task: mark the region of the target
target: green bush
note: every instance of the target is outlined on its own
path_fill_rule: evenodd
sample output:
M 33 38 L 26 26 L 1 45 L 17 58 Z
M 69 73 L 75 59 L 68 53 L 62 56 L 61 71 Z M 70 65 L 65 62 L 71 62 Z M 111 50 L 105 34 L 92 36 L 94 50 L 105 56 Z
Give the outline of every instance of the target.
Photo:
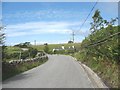
M 21 48 L 15 47 L 4 47 L 2 51 L 2 55 L 3 61 L 7 61 L 17 59 L 19 59 L 20 57 L 21 55 L 21 58 L 21 59 L 32 58 L 33 58 L 37 55 L 38 51 L 38 50 L 31 47 L 28 48 L 28 51 L 22 51 Z M 21 53 L 21 54 L 20 56 L 20 51 Z
M 49 46 L 47 45 L 44 46 L 44 51 L 47 53 L 49 53 Z
M 37 55 L 38 51 L 38 50 L 33 48 L 29 48 L 28 52 L 29 52 L 32 58 L 33 58 Z
M 120 61 L 119 60 L 119 52 L 118 39 L 118 35 L 116 35 L 113 37 L 107 39 L 107 41 L 97 45 L 94 45 L 88 46 L 92 43 L 94 43 L 103 39 L 110 36 L 112 34 L 118 33 L 118 29 L 120 26 L 112 26 L 112 30 L 109 30 L 111 26 L 107 26 L 109 27 L 102 29 L 95 32 L 94 35 L 89 35 L 89 36 L 85 38 L 81 44 L 81 48 L 79 52 L 79 53 L 73 55 L 76 57 L 76 58 L 87 65 L 99 75 L 103 80 L 103 81 L 107 81 L 106 82 L 109 86 L 115 88 L 113 87 L 118 87 L 118 79 L 117 81 L 118 76 L 116 75 L 118 75 L 118 71 L 117 67 L 118 67 Z

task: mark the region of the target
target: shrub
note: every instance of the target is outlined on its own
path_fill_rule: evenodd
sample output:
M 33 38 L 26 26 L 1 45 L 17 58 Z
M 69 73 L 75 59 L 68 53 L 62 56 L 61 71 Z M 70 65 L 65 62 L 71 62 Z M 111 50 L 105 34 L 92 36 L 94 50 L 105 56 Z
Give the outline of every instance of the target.
M 49 46 L 47 45 L 44 46 L 44 51 L 47 53 L 49 53 Z

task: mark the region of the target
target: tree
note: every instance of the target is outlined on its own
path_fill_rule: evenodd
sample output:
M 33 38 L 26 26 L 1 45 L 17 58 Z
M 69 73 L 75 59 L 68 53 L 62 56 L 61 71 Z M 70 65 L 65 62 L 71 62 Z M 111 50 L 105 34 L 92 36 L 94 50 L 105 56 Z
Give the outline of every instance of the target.
M 103 28 L 104 27 L 103 20 L 103 19 L 100 14 L 100 11 L 97 9 L 94 14 L 92 18 L 93 18 L 93 22 L 89 23 L 91 24 L 91 28 L 90 29 L 92 33 L 94 33 L 99 29 Z
M 30 52 L 30 56 L 33 58 L 37 55 L 38 51 L 38 50 L 31 47 L 30 47 L 28 51 L 29 54 Z
M 48 45 L 45 45 L 44 47 L 44 51 L 47 53 L 49 53 L 49 49 Z
M 2 51 L 0 55 L 1 57 L 2 55 L 2 61 L 4 59 L 6 52 L 5 53 L 6 46 L 4 44 L 5 36 L 6 35 L 2 32 L 5 27 L 1 26 L 0 27 L 0 44 L 2 47 L 0 49 Z
M 97 9 L 92 17 L 93 21 L 90 23 L 91 24 L 91 28 L 90 27 L 91 35 L 90 36 L 92 37 L 89 39 L 91 43 L 95 41 L 95 37 L 94 35 L 98 30 L 101 30 L 105 28 L 105 26 L 110 28 L 109 29 L 107 28 L 106 29 L 108 29 L 108 32 L 106 33 L 106 35 L 109 35 L 112 34 L 113 31 L 112 29 L 114 24 L 114 25 L 118 18 L 115 18 L 115 19 L 111 19 L 111 21 L 104 20 L 100 14 L 100 11 Z M 101 36 L 98 37 L 101 37 L 103 34 L 100 34 Z M 104 33 L 105 34 L 105 33 Z
M 48 43 L 44 43 L 44 45 L 48 45 Z
M 6 27 L 0 26 L 0 44 L 4 44 L 5 34 L 1 31 Z
M 15 45 L 14 46 L 22 48 L 26 48 L 30 46 L 31 45 L 30 42 L 24 42 L 26 43 L 22 43 Z
M 94 14 L 92 18 L 93 20 L 94 21 L 89 24 L 91 24 L 91 28 L 90 29 L 92 34 L 94 34 L 97 30 L 101 30 L 102 29 L 106 26 L 106 27 L 110 25 L 111 25 L 111 26 L 115 24 L 115 23 L 118 19 L 118 18 L 117 16 L 114 20 L 113 17 L 109 23 L 108 21 L 103 19 L 100 14 L 100 11 L 97 9 Z
M 23 43 L 23 45 L 28 46 L 30 46 L 30 42 L 27 42 Z
M 68 43 L 73 43 L 73 41 L 68 41 Z

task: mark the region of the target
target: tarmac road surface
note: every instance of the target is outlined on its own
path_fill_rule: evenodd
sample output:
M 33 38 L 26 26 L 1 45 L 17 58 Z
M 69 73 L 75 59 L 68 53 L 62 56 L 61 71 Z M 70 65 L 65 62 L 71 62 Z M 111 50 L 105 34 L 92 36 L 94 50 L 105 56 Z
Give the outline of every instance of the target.
M 87 75 L 87 74 L 79 63 L 74 60 L 71 56 L 59 55 L 47 55 L 49 56 L 49 60 L 45 63 L 37 67 L 25 72 L 8 79 L 5 81 L 4 81 L 2 85 L 3 85 L 2 88 L 94 88 L 94 85 L 90 80 Z

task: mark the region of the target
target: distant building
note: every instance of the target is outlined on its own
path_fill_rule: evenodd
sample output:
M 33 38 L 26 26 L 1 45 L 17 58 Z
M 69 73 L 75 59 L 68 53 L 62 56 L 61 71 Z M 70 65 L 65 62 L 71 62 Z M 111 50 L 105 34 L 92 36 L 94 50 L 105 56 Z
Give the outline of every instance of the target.
M 60 47 L 63 49 L 65 49 L 64 45 Z
M 75 50 L 75 46 L 74 45 L 72 46 L 67 47 L 69 48 L 65 48 L 64 44 L 63 46 L 60 47 L 62 48 L 56 48 L 52 49 L 52 52 L 65 50 Z

